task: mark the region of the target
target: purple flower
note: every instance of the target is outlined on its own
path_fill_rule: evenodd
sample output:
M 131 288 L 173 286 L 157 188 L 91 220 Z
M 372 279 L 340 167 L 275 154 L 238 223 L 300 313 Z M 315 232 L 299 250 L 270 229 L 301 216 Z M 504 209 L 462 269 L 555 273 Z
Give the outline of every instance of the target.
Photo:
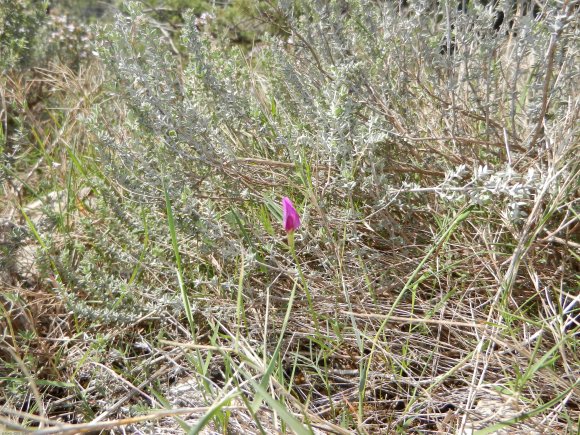
M 295 209 L 291 201 L 287 196 L 282 199 L 283 221 L 283 225 L 286 232 L 290 233 L 299 228 L 301 224 L 299 215 Z

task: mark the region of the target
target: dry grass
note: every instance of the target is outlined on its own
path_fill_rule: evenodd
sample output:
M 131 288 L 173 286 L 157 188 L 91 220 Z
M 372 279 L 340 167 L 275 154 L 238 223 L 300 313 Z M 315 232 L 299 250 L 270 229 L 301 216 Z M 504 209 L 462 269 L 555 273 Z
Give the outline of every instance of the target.
M 2 266 L 0 301 L 0 430 L 42 433 L 100 433 L 577 433 L 580 419 L 579 297 L 579 171 L 577 67 L 577 8 L 567 7 L 569 25 L 547 37 L 542 26 L 530 28 L 546 56 L 543 63 L 515 34 L 493 40 L 495 58 L 490 62 L 480 40 L 462 40 L 458 30 L 454 57 L 427 48 L 435 39 L 401 39 L 399 50 L 387 49 L 409 23 L 386 15 L 401 31 L 377 30 L 386 41 L 359 32 L 344 50 L 331 38 L 342 36 L 331 16 L 321 16 L 320 35 L 331 29 L 325 49 L 312 23 L 280 19 L 281 9 L 269 8 L 269 19 L 293 36 L 292 44 L 220 56 L 214 53 L 212 80 L 192 72 L 185 59 L 163 61 L 167 70 L 146 70 L 152 54 L 144 51 L 136 64 L 119 62 L 116 80 L 106 60 L 92 59 L 75 71 L 61 64 L 1 77 L 4 150 L 18 144 L 4 170 L 0 242 Z M 293 196 L 305 223 L 296 233 L 296 255 L 292 256 L 279 223 L 281 195 Z M 155 118 L 154 104 L 139 112 L 134 101 L 162 103 L 174 85 L 183 101 L 171 100 L 171 116 Z M 279 49 L 296 62 L 283 71 L 265 69 Z M 134 20 L 130 50 L 142 50 L 140 28 L 146 20 Z M 344 12 L 346 35 L 358 16 L 356 6 Z M 351 82 L 341 63 L 344 59 L 364 80 Z M 200 120 L 192 115 L 197 103 L 212 115 Z M 142 67 L 142 83 L 132 82 L 135 65 Z M 114 29 L 102 38 L 113 46 L 118 43 Z M 16 118 L 22 125 L 19 137 L 8 123 Z M 162 40 L 151 49 L 176 51 Z M 278 82 L 293 67 L 300 73 Z M 545 68 L 542 83 L 534 68 Z

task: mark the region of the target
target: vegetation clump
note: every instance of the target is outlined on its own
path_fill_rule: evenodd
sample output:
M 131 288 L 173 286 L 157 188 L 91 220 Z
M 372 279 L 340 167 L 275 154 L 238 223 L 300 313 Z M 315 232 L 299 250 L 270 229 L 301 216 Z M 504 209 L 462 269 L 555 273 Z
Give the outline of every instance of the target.
M 81 1 L 67 18 L 62 15 L 72 0 L 32 11 L 0 2 L 0 16 L 7 17 L 1 38 L 0 137 L 3 198 L 0 221 L 0 429 L 63 433 L 87 431 L 178 433 L 577 433 L 580 419 L 579 284 L 580 234 L 578 108 L 578 9 L 574 2 L 547 2 L 540 7 L 502 10 L 476 2 L 460 9 L 450 2 L 411 1 L 400 4 L 367 0 L 178 1 L 114 4 L 93 13 Z

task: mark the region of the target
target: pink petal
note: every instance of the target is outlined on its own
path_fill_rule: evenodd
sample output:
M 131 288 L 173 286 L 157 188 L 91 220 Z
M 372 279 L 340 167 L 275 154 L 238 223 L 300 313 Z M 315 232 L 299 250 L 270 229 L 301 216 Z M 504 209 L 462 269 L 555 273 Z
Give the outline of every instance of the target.
M 299 215 L 295 209 L 291 201 L 287 196 L 282 199 L 283 219 L 283 224 L 285 231 L 289 232 L 298 229 L 301 223 Z

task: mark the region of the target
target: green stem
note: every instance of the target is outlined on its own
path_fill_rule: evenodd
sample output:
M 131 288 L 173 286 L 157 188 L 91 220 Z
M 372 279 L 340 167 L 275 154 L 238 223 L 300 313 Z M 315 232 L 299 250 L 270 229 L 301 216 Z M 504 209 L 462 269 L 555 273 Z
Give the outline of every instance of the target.
M 314 308 L 311 294 L 308 287 L 307 282 L 303 273 L 300 263 L 296 254 L 295 248 L 294 231 L 290 231 L 288 234 L 288 243 L 290 251 L 296 265 L 301 282 L 306 295 L 307 300 L 310 312 L 315 324 L 316 329 L 318 332 L 319 328 L 318 316 Z

